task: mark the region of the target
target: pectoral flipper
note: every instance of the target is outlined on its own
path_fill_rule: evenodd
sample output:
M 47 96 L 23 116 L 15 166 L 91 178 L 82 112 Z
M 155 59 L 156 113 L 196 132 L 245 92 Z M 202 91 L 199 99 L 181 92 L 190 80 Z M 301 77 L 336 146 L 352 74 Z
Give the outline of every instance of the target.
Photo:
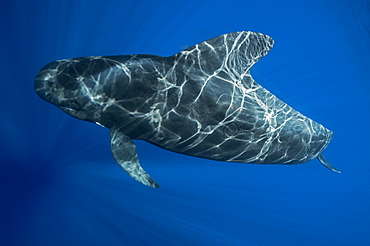
M 119 131 L 114 129 L 110 129 L 111 143 L 111 150 L 115 160 L 131 177 L 143 184 L 155 188 L 159 188 L 159 186 L 144 170 L 141 166 L 139 162 L 137 154 L 135 145 L 131 138 L 125 135 Z

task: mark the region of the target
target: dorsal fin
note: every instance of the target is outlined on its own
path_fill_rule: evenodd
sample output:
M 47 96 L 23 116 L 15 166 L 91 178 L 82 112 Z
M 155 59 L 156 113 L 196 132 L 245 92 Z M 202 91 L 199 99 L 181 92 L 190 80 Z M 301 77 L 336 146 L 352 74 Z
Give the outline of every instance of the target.
M 237 76 L 249 74 L 250 69 L 259 59 L 267 54 L 274 44 L 273 39 L 267 35 L 255 32 L 243 31 L 241 32 L 235 32 L 222 35 L 208 40 L 188 48 L 175 55 L 174 58 L 178 63 L 182 64 L 184 69 L 189 68 L 189 69 L 197 67 L 204 73 L 211 75 L 221 67 L 224 71 L 231 72 Z

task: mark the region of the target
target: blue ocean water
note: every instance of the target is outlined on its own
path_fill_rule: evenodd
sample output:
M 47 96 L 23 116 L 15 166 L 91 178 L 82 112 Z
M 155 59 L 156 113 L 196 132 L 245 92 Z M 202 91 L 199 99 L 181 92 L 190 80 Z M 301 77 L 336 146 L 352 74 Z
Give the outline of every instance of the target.
M 265 1 L 206 1 L 90 0 L 5 0 L 1 8 L 0 64 L 1 70 L 0 119 L 0 245 L 310 245 L 370 245 L 370 163 L 368 159 L 370 108 L 370 2 L 361 0 Z M 144 168 L 162 187 L 158 189 L 143 186 L 128 176 L 115 162 L 110 152 L 108 130 L 93 124 L 77 120 L 38 98 L 33 89 L 33 81 L 38 71 L 47 63 L 58 59 L 96 55 L 150 54 L 170 56 L 190 46 L 216 36 L 240 30 L 261 32 L 270 35 L 276 42 L 271 52 L 253 67 L 252 74 L 256 81 L 291 106 L 334 132 L 334 137 L 324 153 L 329 162 L 343 173 L 339 174 L 327 170 L 316 160 L 296 166 L 236 164 L 206 160 L 173 153 L 140 141 L 136 141 L 139 157 Z

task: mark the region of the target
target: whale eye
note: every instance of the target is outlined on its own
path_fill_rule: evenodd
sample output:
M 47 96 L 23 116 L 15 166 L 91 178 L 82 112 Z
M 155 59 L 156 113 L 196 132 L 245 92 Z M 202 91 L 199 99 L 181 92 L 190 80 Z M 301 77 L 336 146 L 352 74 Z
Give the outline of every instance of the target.
M 76 99 L 72 99 L 74 100 L 70 100 L 68 103 L 68 107 L 75 109 L 79 109 L 81 106 L 80 102 Z
M 228 137 L 232 137 L 238 134 L 241 130 L 239 124 L 236 122 L 231 122 L 229 123 L 228 123 L 223 127 L 223 131 L 226 136 Z

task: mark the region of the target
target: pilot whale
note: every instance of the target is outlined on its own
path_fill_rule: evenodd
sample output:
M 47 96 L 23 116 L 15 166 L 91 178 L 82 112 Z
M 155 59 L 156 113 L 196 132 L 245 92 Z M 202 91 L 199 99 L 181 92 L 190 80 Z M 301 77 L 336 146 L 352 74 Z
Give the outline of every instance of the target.
M 50 63 L 41 69 L 35 80 L 35 92 L 44 100 L 58 107 L 71 116 L 86 121 L 92 122 L 110 129 L 111 151 L 116 161 L 131 177 L 145 185 L 158 188 L 160 186 L 141 168 L 133 139 L 142 140 L 171 151 L 192 156 L 230 162 L 264 164 L 301 164 L 316 158 L 330 170 L 340 172 L 329 164 L 322 154 L 332 138 L 333 132 L 298 112 L 257 83 L 251 76 L 250 69 L 259 59 L 267 54 L 273 45 L 273 38 L 260 33 L 243 31 L 225 34 L 200 43 L 169 57 L 149 55 L 96 56 L 59 60 Z

